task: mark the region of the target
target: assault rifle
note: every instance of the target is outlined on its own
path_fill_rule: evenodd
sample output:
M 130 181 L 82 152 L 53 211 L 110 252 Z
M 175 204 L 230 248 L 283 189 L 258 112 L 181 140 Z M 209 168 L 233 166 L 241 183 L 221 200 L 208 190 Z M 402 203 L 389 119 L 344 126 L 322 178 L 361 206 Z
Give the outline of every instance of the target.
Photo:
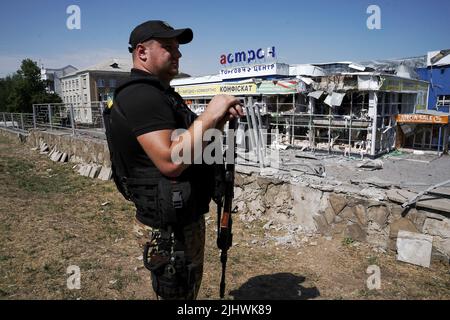
M 217 204 L 217 245 L 221 252 L 220 260 L 222 264 L 222 272 L 220 286 L 220 298 L 224 298 L 225 286 L 225 278 L 228 249 L 232 246 L 232 202 L 234 195 L 234 179 L 235 173 L 236 143 L 235 134 L 237 123 L 237 119 L 230 119 L 227 137 L 227 149 L 225 152 L 225 165 L 216 165 L 216 182 L 215 201 Z

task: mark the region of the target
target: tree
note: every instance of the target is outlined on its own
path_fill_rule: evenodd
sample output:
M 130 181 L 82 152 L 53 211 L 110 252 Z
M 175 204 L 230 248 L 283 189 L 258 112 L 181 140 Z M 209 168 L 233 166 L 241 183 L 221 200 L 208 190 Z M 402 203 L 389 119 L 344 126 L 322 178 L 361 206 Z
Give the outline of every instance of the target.
M 22 62 L 19 70 L 11 76 L 9 76 L 1 80 L 0 85 L 0 106 L 4 111 L 13 112 L 19 112 L 32 113 L 32 105 L 36 103 L 58 103 L 62 102 L 61 98 L 54 94 L 47 93 L 45 89 L 45 84 L 41 79 L 40 70 L 36 62 L 35 62 L 30 59 L 25 59 Z

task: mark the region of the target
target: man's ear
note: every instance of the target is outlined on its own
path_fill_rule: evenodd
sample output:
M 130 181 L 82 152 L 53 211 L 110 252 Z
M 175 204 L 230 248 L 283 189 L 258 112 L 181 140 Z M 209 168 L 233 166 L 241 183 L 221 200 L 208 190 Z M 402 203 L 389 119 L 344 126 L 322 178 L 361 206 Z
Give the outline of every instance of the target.
M 139 60 L 146 61 L 147 59 L 147 52 L 148 48 L 147 48 L 143 45 L 142 44 L 138 44 L 135 50 L 136 54 L 136 56 Z

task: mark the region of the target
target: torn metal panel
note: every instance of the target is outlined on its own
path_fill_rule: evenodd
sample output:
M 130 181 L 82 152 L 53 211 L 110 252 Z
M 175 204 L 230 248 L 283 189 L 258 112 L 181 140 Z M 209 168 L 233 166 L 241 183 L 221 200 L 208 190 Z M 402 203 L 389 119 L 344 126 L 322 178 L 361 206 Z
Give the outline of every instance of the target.
M 368 75 L 359 75 L 358 78 L 358 90 L 378 90 L 380 87 L 379 78 L 378 76 Z
M 398 65 L 403 64 L 410 66 L 415 69 L 420 68 L 426 67 L 427 61 L 426 56 L 421 56 L 417 57 L 414 57 L 398 59 L 382 60 L 375 60 L 363 62 L 358 62 L 368 68 L 373 69 L 377 71 L 386 72 L 394 72 L 398 66 Z
M 446 50 L 435 51 L 429 52 L 427 54 L 427 66 L 432 66 L 430 65 L 436 66 L 449 65 L 450 63 L 450 50 L 448 49 Z
M 308 95 L 308 97 L 311 97 L 317 99 L 321 99 L 319 98 L 323 95 L 324 91 L 318 90 L 316 91 L 310 92 Z
M 395 74 L 399 77 L 413 79 L 417 79 L 419 78 L 416 72 L 411 67 L 401 64 L 396 68 L 396 70 Z
M 365 71 L 366 67 L 362 65 L 355 63 L 351 63 L 353 64 L 349 64 L 349 67 L 356 70 L 361 71 Z
M 312 79 L 307 77 L 298 76 L 296 77 L 305 83 L 305 84 L 310 85 L 314 83 L 315 83 L 313 79 L 312 81 Z
M 338 91 L 354 90 L 358 88 L 358 83 L 357 76 L 353 74 L 341 74 L 339 75 L 335 75 L 323 77 L 320 79 L 320 83 L 313 84 L 314 90 L 321 90 L 329 92 Z
M 302 64 L 304 65 L 292 65 L 290 66 L 289 75 L 294 76 L 304 76 L 317 77 L 324 76 L 327 74 L 321 68 L 316 66 L 307 64 Z
M 325 100 L 324 103 L 330 106 L 340 106 L 342 103 L 345 93 L 342 93 L 332 92 L 332 94 L 328 95 Z

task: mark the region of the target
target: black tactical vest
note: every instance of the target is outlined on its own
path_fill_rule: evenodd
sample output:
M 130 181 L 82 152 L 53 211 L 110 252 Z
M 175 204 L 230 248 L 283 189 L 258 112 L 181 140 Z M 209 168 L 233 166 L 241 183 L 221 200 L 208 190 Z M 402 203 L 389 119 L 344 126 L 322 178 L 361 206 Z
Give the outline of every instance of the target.
M 106 134 L 112 166 L 112 177 L 118 189 L 126 199 L 132 201 L 136 207 L 136 218 L 141 222 L 154 228 L 166 228 L 171 225 L 179 227 L 196 221 L 200 216 L 209 211 L 209 206 L 214 188 L 214 166 L 192 164 L 177 178 L 167 178 L 155 167 L 129 167 L 119 153 L 115 151 L 113 137 L 111 133 L 112 124 L 111 112 L 113 108 L 120 116 L 125 118 L 117 101 L 117 95 L 127 86 L 138 83 L 145 83 L 163 91 L 167 100 L 174 112 L 177 128 L 187 129 L 198 116 L 187 107 L 180 95 L 171 88 L 164 90 L 158 80 L 144 77 L 139 77 L 122 84 L 115 92 L 113 105 L 109 108 L 105 108 L 103 114 Z

